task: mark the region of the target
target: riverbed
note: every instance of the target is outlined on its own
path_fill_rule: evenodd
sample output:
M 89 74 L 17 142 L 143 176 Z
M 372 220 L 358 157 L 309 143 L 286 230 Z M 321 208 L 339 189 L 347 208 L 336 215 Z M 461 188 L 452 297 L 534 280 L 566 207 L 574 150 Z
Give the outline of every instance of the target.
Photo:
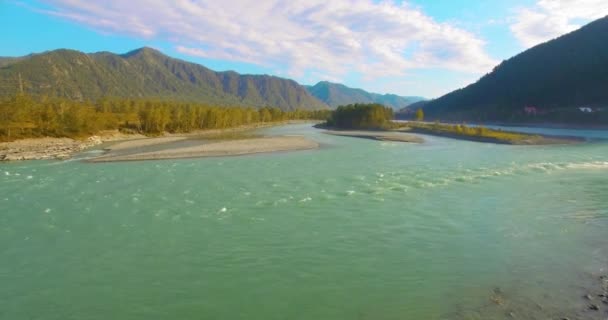
M 67 161 L 30 161 L 0 164 L 0 319 L 483 319 L 584 317 L 590 319 L 605 319 L 608 307 L 595 295 L 592 302 L 583 296 L 601 289 L 601 276 L 608 275 L 608 144 L 601 141 L 571 145 L 531 146 L 496 145 L 425 136 L 422 144 L 370 140 L 328 135 L 307 125 L 292 125 L 261 130 L 263 136 L 303 136 L 321 145 L 320 149 L 228 157 L 106 163 L 91 163 L 85 160 L 99 156 L 102 150 L 88 150 Z M 591 302 L 601 310 L 588 310 Z

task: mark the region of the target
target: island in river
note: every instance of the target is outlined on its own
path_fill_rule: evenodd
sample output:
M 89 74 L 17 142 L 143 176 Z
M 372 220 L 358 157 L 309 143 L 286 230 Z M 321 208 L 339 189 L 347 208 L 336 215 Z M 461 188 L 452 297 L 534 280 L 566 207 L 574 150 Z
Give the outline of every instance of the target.
M 362 138 L 372 138 L 383 140 L 388 137 L 395 138 L 399 141 L 416 142 L 406 137 L 399 136 L 394 132 L 406 132 L 432 135 L 464 140 L 502 144 L 528 145 L 563 144 L 583 141 L 577 138 L 527 134 L 519 132 L 513 132 L 486 128 L 481 126 L 471 127 L 459 124 L 454 125 L 436 122 L 432 123 L 426 123 L 421 121 L 393 122 L 394 115 L 392 109 L 376 104 L 352 104 L 338 107 L 331 115 L 325 123 L 317 126 L 319 128 L 334 130 L 331 132 L 344 132 L 340 134 Z M 364 130 L 367 134 L 348 134 L 349 130 Z M 423 119 L 423 114 L 421 114 L 419 121 Z
M 569 144 L 582 142 L 586 140 L 578 137 L 544 135 L 538 134 L 530 134 L 521 132 L 507 131 L 500 129 L 492 129 L 481 126 L 477 126 L 473 127 L 460 124 L 432 123 L 410 121 L 403 123 L 399 123 L 396 130 L 414 133 L 425 134 L 449 138 L 479 142 L 514 145 L 538 145 Z

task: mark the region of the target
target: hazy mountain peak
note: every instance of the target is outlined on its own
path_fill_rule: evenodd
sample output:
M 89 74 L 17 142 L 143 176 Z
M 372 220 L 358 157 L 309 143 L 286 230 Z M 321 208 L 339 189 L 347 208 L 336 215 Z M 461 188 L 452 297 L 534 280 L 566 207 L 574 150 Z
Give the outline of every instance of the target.
M 355 88 L 351 88 L 343 84 L 326 81 L 321 81 L 312 86 L 306 86 L 307 90 L 315 97 L 333 107 L 355 103 L 379 103 L 395 109 L 400 109 L 418 101 L 425 100 L 421 97 L 414 97 L 400 96 L 393 94 L 385 94 L 371 93 L 361 89 Z

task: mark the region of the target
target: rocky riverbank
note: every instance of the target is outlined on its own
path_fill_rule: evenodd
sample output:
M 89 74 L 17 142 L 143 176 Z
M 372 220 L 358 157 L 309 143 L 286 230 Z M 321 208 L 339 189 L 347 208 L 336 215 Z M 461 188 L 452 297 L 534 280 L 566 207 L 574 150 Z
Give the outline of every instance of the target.
M 580 285 L 557 291 L 550 290 L 539 296 L 535 297 L 525 296 L 512 288 L 495 287 L 488 292 L 486 301 L 482 302 L 478 308 L 467 308 L 463 306 L 456 306 L 454 311 L 444 315 L 441 319 L 475 320 L 510 319 L 548 319 L 571 320 L 579 319 L 598 320 L 608 319 L 608 273 L 582 275 Z
M 103 142 L 98 136 L 93 136 L 83 141 L 66 138 L 50 138 L 50 137 L 31 139 L 26 139 L 10 142 L 0 143 L 0 161 L 36 160 L 55 159 L 64 159 L 68 158 L 74 153 L 99 144 Z
M 56 138 L 52 137 L 32 138 L 0 143 L 0 161 L 41 160 L 64 159 L 70 158 L 74 154 L 88 148 L 96 146 L 106 142 L 121 141 L 126 140 L 123 144 L 112 146 L 114 150 L 121 148 L 129 148 L 135 146 L 155 145 L 164 142 L 169 142 L 195 138 L 225 140 L 240 138 L 239 134 L 246 131 L 287 124 L 315 123 L 317 121 L 301 120 L 291 120 L 289 121 L 266 123 L 260 123 L 233 128 L 205 130 L 174 134 L 165 133 L 163 137 L 155 138 L 150 138 L 141 134 L 125 134 L 117 130 L 103 131 L 96 135 L 81 140 L 68 138 Z
M 70 158 L 73 154 L 81 151 L 85 149 L 99 145 L 105 142 L 145 138 L 145 136 L 137 134 L 126 134 L 116 131 L 104 131 L 99 134 L 80 140 L 68 138 L 58 138 L 50 137 L 23 139 L 9 142 L 4 142 L 0 143 L 0 161 L 40 160 L 65 159 Z

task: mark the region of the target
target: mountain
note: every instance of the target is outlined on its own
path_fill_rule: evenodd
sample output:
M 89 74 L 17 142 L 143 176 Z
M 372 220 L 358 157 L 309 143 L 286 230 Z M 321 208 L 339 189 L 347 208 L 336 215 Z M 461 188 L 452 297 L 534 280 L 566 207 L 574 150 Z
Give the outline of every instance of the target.
M 548 121 L 565 122 L 572 122 L 581 120 L 579 107 L 588 107 L 608 110 L 608 16 L 595 21 L 573 32 L 532 48 L 510 59 L 503 62 L 492 71 L 473 84 L 426 103 L 424 109 L 427 119 L 499 121 L 520 121 L 529 118 L 531 114 Z M 587 116 L 589 121 L 608 120 L 606 113 Z M 524 107 L 528 107 L 528 113 L 524 112 Z
M 408 113 L 412 114 L 418 110 L 419 109 L 424 109 L 424 107 L 430 102 L 427 100 L 423 100 L 411 104 L 405 107 L 398 110 L 397 112 L 400 113 Z
M 0 67 L 3 67 L 8 65 L 19 61 L 26 58 L 27 57 L 0 57 Z
M 357 103 L 379 103 L 397 110 L 419 101 L 424 100 L 424 98 L 418 97 L 407 97 L 390 94 L 383 94 L 372 93 L 359 89 L 351 88 L 341 84 L 322 81 L 313 86 L 306 86 L 306 89 L 315 97 L 324 102 L 332 107 Z
M 78 51 L 62 49 L 16 58 L 0 58 L 0 96 L 14 94 L 20 90 L 19 76 L 21 77 L 24 91 L 34 96 L 56 96 L 79 100 L 95 100 L 105 96 L 132 98 L 153 98 L 192 101 L 225 106 L 278 107 L 284 110 L 328 108 L 327 105 L 310 95 L 306 89 L 295 81 L 267 75 L 242 75 L 232 71 L 216 72 L 200 65 L 169 57 L 154 49 L 148 48 L 141 48 L 122 55 L 105 52 L 86 54 Z

